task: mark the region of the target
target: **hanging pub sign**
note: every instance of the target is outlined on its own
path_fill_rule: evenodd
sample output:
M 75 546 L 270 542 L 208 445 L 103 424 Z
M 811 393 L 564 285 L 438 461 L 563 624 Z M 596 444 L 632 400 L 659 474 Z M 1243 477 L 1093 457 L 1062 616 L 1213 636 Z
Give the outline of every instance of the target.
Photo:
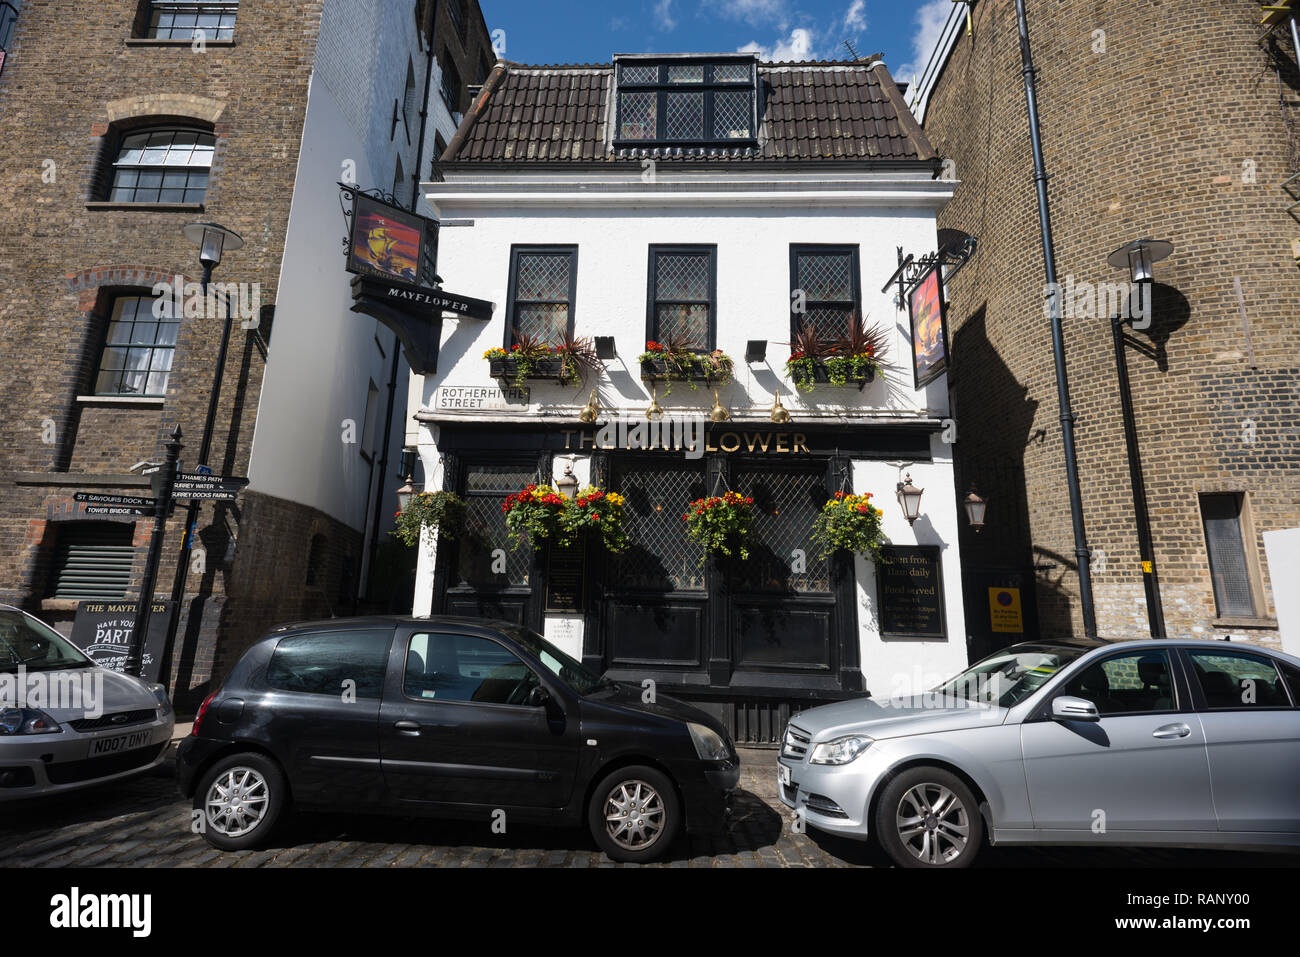
M 375 191 L 363 191 L 354 186 L 339 184 L 344 200 L 344 214 L 350 225 L 345 241 L 346 268 L 356 276 L 352 281 L 354 312 L 372 316 L 392 330 L 402 344 L 413 373 L 429 374 L 437 371 L 443 312 L 451 312 L 475 319 L 490 320 L 495 310 L 494 303 L 443 290 L 437 271 L 438 222 L 399 207 L 390 195 Z
M 919 389 L 945 373 L 948 368 L 948 338 L 946 316 L 943 299 L 942 260 L 939 260 L 911 289 L 908 296 L 915 388 Z

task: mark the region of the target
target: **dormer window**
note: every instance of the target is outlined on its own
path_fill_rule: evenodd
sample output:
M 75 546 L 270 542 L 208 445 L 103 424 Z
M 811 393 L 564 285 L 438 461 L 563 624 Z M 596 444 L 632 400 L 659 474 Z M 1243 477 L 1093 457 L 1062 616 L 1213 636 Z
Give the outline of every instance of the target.
M 757 136 L 756 60 L 751 56 L 718 58 L 617 58 L 617 116 L 614 142 L 619 146 L 731 146 L 752 145 Z

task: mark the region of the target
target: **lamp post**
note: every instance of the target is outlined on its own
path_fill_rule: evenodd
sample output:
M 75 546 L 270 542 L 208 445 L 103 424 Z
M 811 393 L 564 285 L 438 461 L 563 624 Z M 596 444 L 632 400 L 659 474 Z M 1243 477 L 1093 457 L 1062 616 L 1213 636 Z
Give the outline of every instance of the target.
M 1138 441 L 1125 342 L 1124 325 L 1133 319 L 1117 315 L 1110 318 L 1113 338 L 1136 525 L 1150 630 L 1153 638 L 1167 638 L 1160 592 L 1146 493 Z M 1131 280 L 1146 297 L 1147 309 L 1151 309 L 1153 276 L 1152 265 L 1170 255 L 1175 247 L 1169 242 L 1144 239 L 1128 243 L 1110 255 L 1106 261 L 1113 267 L 1129 269 Z
M 208 286 L 214 269 L 221 263 L 224 252 L 241 249 L 244 242 L 238 234 L 222 226 L 212 223 L 192 223 L 181 228 L 184 237 L 199 248 L 199 258 L 202 269 L 201 286 L 206 311 Z M 206 465 L 211 449 L 222 380 L 227 359 L 233 316 L 228 304 L 226 304 L 223 330 L 196 465 Z M 190 536 L 196 522 L 200 505 L 199 501 L 191 500 L 187 510 L 172 591 L 172 600 L 175 604 L 164 647 L 164 657 L 170 654 L 179 622 L 181 605 L 189 567 L 188 554 L 192 544 Z
M 182 432 L 180 426 L 176 426 L 165 444 L 166 455 L 158 477 L 153 529 L 140 589 L 140 598 L 123 669 L 126 674 L 143 676 L 142 654 L 151 620 L 155 586 L 179 455 L 183 446 L 181 442 Z M 165 677 L 160 673 L 159 678 L 165 681 Z

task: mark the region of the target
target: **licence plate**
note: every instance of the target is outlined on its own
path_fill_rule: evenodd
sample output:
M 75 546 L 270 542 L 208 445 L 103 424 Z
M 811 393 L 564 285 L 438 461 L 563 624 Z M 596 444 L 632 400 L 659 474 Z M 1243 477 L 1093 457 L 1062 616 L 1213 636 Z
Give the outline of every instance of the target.
M 126 734 L 98 739 L 91 742 L 89 753 L 89 757 L 95 757 L 119 753 L 147 746 L 153 733 L 151 728 Z
M 778 764 L 778 779 L 780 784 L 785 787 L 790 787 L 792 782 L 792 772 L 790 767 L 783 764 Z

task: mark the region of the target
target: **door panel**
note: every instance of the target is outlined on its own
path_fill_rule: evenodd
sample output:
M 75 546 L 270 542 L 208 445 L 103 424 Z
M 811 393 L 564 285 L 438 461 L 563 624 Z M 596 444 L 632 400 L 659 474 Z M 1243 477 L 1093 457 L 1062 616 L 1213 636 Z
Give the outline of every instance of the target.
M 1086 698 L 1097 706 L 1102 718 L 1095 722 L 1043 720 L 1024 723 L 1021 734 L 1026 779 L 1036 829 L 1094 831 L 1102 841 L 1110 833 L 1139 830 L 1156 831 L 1216 830 L 1203 728 L 1196 714 L 1179 708 L 1168 651 L 1134 652 L 1110 657 L 1071 676 L 1056 694 Z
M 1215 804 L 1220 831 L 1300 832 L 1300 712 L 1290 706 L 1290 700 L 1272 659 L 1262 654 L 1228 651 L 1209 653 L 1187 650 L 1188 670 L 1199 691 L 1204 709 L 1200 716 L 1206 735 Z
M 418 633 L 411 636 L 405 648 L 404 670 L 392 669 L 380 717 L 380 747 L 385 780 L 397 803 L 448 803 L 502 807 L 558 808 L 566 805 L 573 791 L 579 746 L 577 725 L 556 708 L 528 706 L 524 701 L 539 679 L 506 646 L 488 638 L 463 635 Z

